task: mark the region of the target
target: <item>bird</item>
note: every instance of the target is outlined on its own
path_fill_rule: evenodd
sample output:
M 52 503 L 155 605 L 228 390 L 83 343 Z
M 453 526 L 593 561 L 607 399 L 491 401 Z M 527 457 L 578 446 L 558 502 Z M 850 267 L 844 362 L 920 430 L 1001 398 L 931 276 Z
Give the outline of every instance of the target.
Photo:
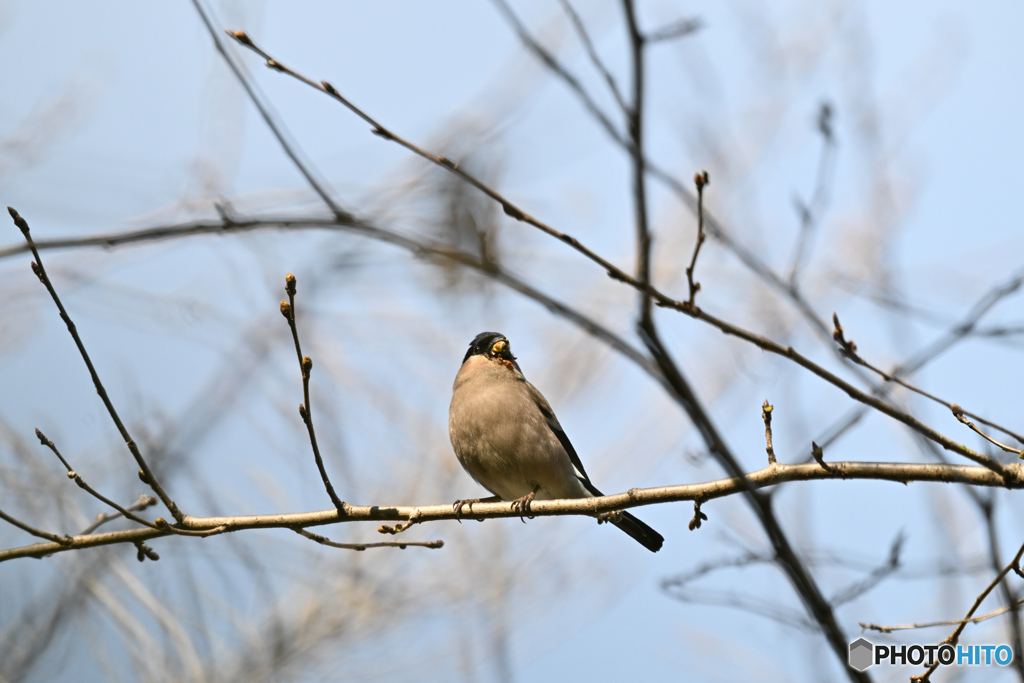
M 524 376 L 506 336 L 496 332 L 481 332 L 471 342 L 455 379 L 449 414 L 449 436 L 456 455 L 467 474 L 495 496 L 488 499 L 457 500 L 453 505 L 458 516 L 464 506 L 478 502 L 507 501 L 521 516 L 528 513 L 532 500 L 575 499 L 602 496 L 585 471 L 581 461 L 545 397 Z M 652 552 L 658 552 L 665 540 L 658 532 L 627 511 L 616 511 L 605 518 Z

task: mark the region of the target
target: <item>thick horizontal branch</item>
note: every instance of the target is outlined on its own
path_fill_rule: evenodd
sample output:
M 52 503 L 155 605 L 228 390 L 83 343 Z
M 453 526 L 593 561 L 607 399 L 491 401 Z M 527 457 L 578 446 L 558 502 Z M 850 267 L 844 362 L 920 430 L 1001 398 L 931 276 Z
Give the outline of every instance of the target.
M 647 505 L 684 501 L 707 501 L 786 482 L 828 479 L 857 479 L 891 481 L 900 483 L 921 482 L 957 483 L 978 486 L 1023 488 L 1020 464 L 1007 465 L 1006 469 L 1012 471 L 1012 484 L 988 468 L 968 465 L 859 462 L 829 462 L 827 470 L 817 463 L 788 465 L 778 464 L 747 474 L 745 480 L 733 477 L 702 483 L 629 490 L 624 493 L 594 498 L 532 502 L 530 513 L 534 517 L 574 515 L 593 515 Z M 405 527 L 425 522 L 461 519 L 478 520 L 521 516 L 506 502 L 476 504 L 464 507 L 458 517 L 451 504 L 424 506 L 354 506 L 346 503 L 341 511 L 332 509 L 311 512 L 225 517 L 185 517 L 182 523 L 162 529 L 146 528 L 70 537 L 66 543 L 42 543 L 0 551 L 0 562 L 21 557 L 39 557 L 64 551 L 122 543 L 134 543 L 185 532 L 205 536 L 250 529 L 286 528 L 291 529 L 350 522 L 406 522 Z

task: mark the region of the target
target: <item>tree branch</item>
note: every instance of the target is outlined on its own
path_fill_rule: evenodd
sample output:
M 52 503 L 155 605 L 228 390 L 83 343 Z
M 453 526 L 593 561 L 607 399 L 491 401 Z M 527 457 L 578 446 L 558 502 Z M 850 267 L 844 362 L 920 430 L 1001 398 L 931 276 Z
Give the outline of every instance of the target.
M 329 497 L 336 508 L 340 511 L 344 508 L 344 504 L 337 495 L 327 473 L 319 450 L 312 418 L 309 385 L 312 366 L 312 359 L 308 356 L 303 356 L 297 329 L 295 312 L 296 277 L 289 272 L 286 276 L 286 291 L 288 295 L 288 301 L 281 300 L 280 310 L 288 322 L 293 339 L 302 377 L 304 402 L 299 405 L 299 413 L 307 429 L 316 464 Z
M 336 217 L 343 218 L 349 216 L 332 198 L 323 181 L 319 180 L 310 163 L 302 159 L 298 150 L 287 134 L 283 125 L 276 121 L 268 106 L 258 94 L 254 85 L 249 80 L 239 65 L 234 60 L 222 43 L 220 35 L 209 17 L 200 0 L 193 0 L 193 4 L 210 34 L 216 49 L 222 56 L 230 69 L 244 89 L 286 154 L 303 176 L 311 187 L 320 197 Z
M 925 482 L 956 483 L 990 487 L 1006 486 L 1001 477 L 983 467 L 967 465 L 861 462 L 833 462 L 827 471 L 815 464 L 778 465 L 746 474 L 742 477 L 730 477 L 703 483 L 644 488 L 596 498 L 538 501 L 532 503 L 530 513 L 536 517 L 575 515 L 590 516 L 648 505 L 685 501 L 709 501 L 787 482 L 837 479 L 880 480 L 900 483 Z M 417 524 L 449 520 L 519 518 L 519 513 L 512 510 L 507 502 L 476 503 L 471 510 L 455 511 L 450 503 L 427 506 L 355 505 L 345 503 L 343 511 L 332 509 L 311 512 L 219 517 L 187 517 L 180 523 L 155 529 L 145 528 L 74 536 L 66 543 L 43 543 L 0 551 L 0 562 L 22 557 L 39 557 L 58 552 L 123 543 L 135 543 L 183 532 L 205 536 L 251 529 L 288 528 L 359 522 L 404 522 L 415 520 Z M 1020 463 L 1007 466 L 1020 471 Z M 1024 488 L 1021 483 L 1011 488 Z
M 286 74 L 332 97 L 372 126 L 374 134 L 396 143 L 452 173 L 501 204 L 506 214 L 539 229 L 565 243 L 604 269 L 609 276 L 634 288 L 651 299 L 658 306 L 675 310 L 713 325 L 725 333 L 748 341 L 762 349 L 786 357 L 846 392 L 849 396 L 870 406 L 924 434 L 946 448 L 997 471 L 1003 470 L 1001 464 L 954 441 L 922 423 L 915 418 L 856 388 L 794 350 L 720 320 L 685 302 L 667 296 L 641 278 L 633 277 L 596 253 L 568 234 L 563 233 L 527 214 L 516 205 L 447 158 L 434 155 L 394 134 L 340 94 L 335 88 L 325 81 L 318 83 L 283 65 L 256 45 L 244 31 L 227 31 L 233 38 L 265 59 L 269 67 Z
M 114 423 L 140 468 L 139 478 L 151 487 L 179 523 L 185 516 L 163 489 L 143 457 L 135 442 L 122 422 L 105 389 L 78 333 L 75 325 L 66 311 L 46 272 L 31 236 L 28 224 L 13 207 L 7 208 L 15 223 L 20 229 L 35 259 L 32 263 L 32 270 L 50 294 L 89 371 L 96 390 Z
M 978 596 L 969 611 L 950 635 L 939 644 L 947 644 L 956 645 L 961 634 L 977 610 L 992 590 L 1001 583 L 1006 574 L 1012 569 L 1017 573 L 1021 575 L 1020 561 L 1024 553 L 1024 545 L 1022 545 L 1010 563 L 1003 568 L 986 588 Z M 911 681 L 918 683 L 924 683 L 929 680 L 931 675 L 939 665 L 937 661 L 922 674 L 912 676 Z

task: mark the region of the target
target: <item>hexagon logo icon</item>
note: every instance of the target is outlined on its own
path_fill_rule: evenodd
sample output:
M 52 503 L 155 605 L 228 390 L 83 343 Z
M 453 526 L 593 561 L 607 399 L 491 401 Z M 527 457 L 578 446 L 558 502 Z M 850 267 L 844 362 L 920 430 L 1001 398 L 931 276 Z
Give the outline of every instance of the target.
M 873 651 L 874 647 L 872 643 L 864 638 L 860 638 L 849 644 L 849 665 L 854 669 L 862 672 L 873 665 Z

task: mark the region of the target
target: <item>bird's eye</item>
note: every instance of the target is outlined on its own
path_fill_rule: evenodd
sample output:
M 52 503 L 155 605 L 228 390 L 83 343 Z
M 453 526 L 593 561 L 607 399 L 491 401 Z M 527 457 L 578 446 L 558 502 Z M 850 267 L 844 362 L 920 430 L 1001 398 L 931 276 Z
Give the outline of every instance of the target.
M 499 340 L 493 344 L 491 351 L 493 355 L 500 355 L 504 353 L 508 350 L 508 342 L 505 340 Z

